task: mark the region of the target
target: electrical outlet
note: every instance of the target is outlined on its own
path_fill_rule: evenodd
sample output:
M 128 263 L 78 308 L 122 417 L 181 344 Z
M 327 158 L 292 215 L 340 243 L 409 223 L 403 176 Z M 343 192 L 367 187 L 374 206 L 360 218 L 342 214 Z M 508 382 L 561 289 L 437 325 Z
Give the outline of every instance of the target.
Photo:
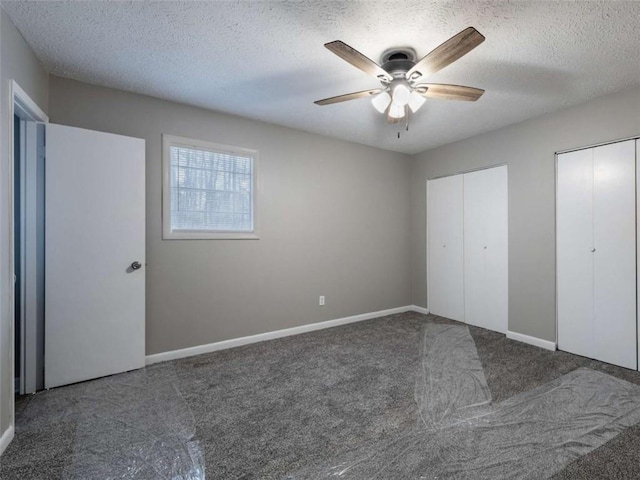
M 319 297 L 319 304 L 320 306 L 324 306 L 325 304 L 325 296 L 323 295 Z

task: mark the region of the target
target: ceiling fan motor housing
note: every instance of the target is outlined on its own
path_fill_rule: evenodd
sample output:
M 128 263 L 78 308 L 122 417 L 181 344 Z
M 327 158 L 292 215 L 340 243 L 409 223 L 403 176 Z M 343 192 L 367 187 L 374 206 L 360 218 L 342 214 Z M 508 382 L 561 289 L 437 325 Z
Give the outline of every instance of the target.
M 395 78 L 405 78 L 405 74 L 415 65 L 416 57 L 416 53 L 414 49 L 409 47 L 395 47 L 385 51 L 381 57 L 381 67 Z

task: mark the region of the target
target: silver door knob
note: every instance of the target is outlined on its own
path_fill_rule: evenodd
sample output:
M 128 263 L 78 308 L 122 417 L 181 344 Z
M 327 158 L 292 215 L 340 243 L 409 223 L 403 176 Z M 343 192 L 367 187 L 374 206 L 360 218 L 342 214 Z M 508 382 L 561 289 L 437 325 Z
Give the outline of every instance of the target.
M 137 270 L 141 268 L 142 266 L 142 264 L 140 262 L 136 261 L 134 261 L 130 266 L 132 270 Z
M 591 248 L 591 252 L 593 253 L 596 252 L 596 248 Z
M 485 249 L 487 249 L 487 246 L 482 247 Z
M 444 248 L 446 248 L 446 245 L 441 246 Z

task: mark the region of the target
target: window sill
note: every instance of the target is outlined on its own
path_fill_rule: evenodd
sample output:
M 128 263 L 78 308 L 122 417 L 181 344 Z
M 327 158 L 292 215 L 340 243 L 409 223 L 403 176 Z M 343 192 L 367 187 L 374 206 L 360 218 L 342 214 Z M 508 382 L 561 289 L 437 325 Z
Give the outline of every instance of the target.
M 255 232 L 214 232 L 180 231 L 163 232 L 163 240 L 259 240 L 259 235 Z

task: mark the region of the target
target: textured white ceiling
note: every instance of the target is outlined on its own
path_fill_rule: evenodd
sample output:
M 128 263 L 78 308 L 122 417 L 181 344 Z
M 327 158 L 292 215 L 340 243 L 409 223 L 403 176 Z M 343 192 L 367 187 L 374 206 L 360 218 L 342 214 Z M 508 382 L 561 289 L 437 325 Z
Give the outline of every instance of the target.
M 80 2 L 32 2 L 3 0 L 3 7 L 52 74 L 194 105 L 396 151 L 414 153 L 500 127 L 611 92 L 640 84 L 640 1 L 555 2 L 551 1 L 485 2 L 455 1 L 304 1 L 114 2 L 102 1 Z M 312 104 L 316 99 L 377 87 L 379 83 L 322 47 L 328 41 L 340 39 L 378 62 L 383 50 L 393 46 L 412 46 L 421 57 L 466 26 L 474 26 L 488 39 L 466 56 L 429 78 L 431 82 L 463 84 L 487 89 L 485 95 L 476 103 L 430 100 L 411 120 L 410 131 L 397 138 L 397 127 L 388 125 L 367 98 L 323 107 Z

